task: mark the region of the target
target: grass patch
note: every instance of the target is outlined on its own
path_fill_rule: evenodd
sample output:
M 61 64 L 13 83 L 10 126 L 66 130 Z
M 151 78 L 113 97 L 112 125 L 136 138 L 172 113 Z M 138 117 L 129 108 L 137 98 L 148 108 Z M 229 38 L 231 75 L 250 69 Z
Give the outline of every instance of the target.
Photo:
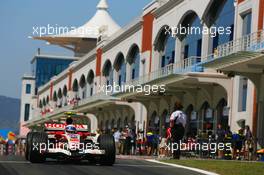
M 190 167 L 197 168 L 209 171 L 214 172 L 221 175 L 264 175 L 264 163 L 260 162 L 245 162 L 231 161 L 211 160 L 164 160 L 161 162 L 172 163 Z

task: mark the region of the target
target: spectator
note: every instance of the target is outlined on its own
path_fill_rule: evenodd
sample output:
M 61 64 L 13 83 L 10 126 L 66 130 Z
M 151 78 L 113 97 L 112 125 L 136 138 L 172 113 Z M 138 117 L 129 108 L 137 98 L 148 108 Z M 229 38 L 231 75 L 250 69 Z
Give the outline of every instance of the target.
M 113 135 L 115 140 L 116 154 L 119 154 L 120 146 L 120 139 L 121 135 L 120 131 L 116 128 L 113 130 L 115 131 Z
M 245 159 L 249 160 L 253 160 L 252 159 L 254 148 L 254 142 L 252 133 L 249 126 L 247 125 L 245 128 Z
M 225 159 L 230 160 L 232 159 L 232 151 L 230 150 L 230 146 L 227 146 L 233 143 L 232 142 L 232 133 L 230 129 L 230 126 L 228 126 L 225 131 L 225 135 L 224 142 L 225 145 L 224 154 Z
M 147 155 L 150 156 L 152 154 L 153 150 L 153 143 L 154 135 L 151 129 L 150 129 L 148 133 L 147 131 Z
M 124 132 L 125 136 L 125 140 L 124 149 L 124 154 L 126 155 L 130 155 L 131 145 L 131 132 L 128 126 L 128 124 L 125 129 L 125 134 Z
M 167 128 L 166 133 L 166 143 L 169 147 L 170 146 L 171 149 L 171 136 L 172 138 L 171 132 L 171 128 L 169 128 L 171 127 Z M 165 156 L 170 156 L 170 152 L 171 153 L 169 149 L 168 150 L 166 146 L 165 151 Z
M 225 130 L 223 129 L 221 124 L 219 124 L 217 125 L 216 138 L 217 144 L 224 143 L 225 134 Z M 219 159 L 223 159 L 224 155 L 224 151 L 222 150 L 218 150 L 218 157 Z
M 134 155 L 135 155 L 136 145 L 136 134 L 135 129 L 132 129 L 131 132 L 131 154 Z
M 120 130 L 123 132 L 121 132 L 120 143 L 120 149 L 119 153 L 122 154 L 124 154 L 125 150 L 125 146 L 126 134 L 125 128 Z
M 163 157 L 165 156 L 166 140 L 166 130 L 165 125 L 163 125 L 161 131 L 160 143 L 159 148 L 160 149 L 159 152 L 160 156 Z
M 171 132 L 172 138 L 171 136 L 172 142 L 174 147 L 172 151 L 173 151 L 173 158 L 175 159 L 179 159 L 180 157 L 180 142 L 183 138 L 185 131 L 186 120 L 186 116 L 183 111 L 182 112 L 183 107 L 180 102 L 176 102 L 175 107 L 175 112 L 173 112 L 170 118 L 170 122 Z
M 243 134 L 244 130 L 242 129 L 241 129 L 238 131 L 239 132 L 232 135 L 233 149 L 233 159 L 234 159 L 240 160 L 241 158 L 241 154 L 242 150 L 244 143 L 243 145 L 244 140 L 244 136 Z
M 158 154 L 159 139 L 158 131 L 156 131 L 153 136 L 153 156 L 157 156 Z
M 140 130 L 137 135 L 137 144 L 138 150 L 140 155 L 142 155 L 144 150 L 144 131 Z

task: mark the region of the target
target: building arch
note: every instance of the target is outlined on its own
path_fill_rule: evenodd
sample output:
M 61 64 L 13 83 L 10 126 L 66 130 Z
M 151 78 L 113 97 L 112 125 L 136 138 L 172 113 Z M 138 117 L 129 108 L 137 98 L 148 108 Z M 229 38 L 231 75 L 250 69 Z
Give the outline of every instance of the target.
M 154 44 L 154 49 L 158 54 L 159 59 L 159 63 L 158 63 L 160 66 L 162 68 L 170 64 L 173 64 L 175 61 L 175 54 L 176 42 L 176 38 L 172 35 L 172 31 L 168 25 L 162 26 L 156 37 Z
M 79 82 L 79 86 L 82 88 L 84 88 L 86 84 L 86 79 L 84 75 L 82 74 L 80 79 Z
M 127 59 L 126 60 L 130 67 L 130 75 L 129 75 L 131 80 L 133 80 L 139 77 L 140 73 L 140 50 L 137 44 L 133 44 L 130 48 L 127 55 Z
M 115 76 L 117 80 L 116 80 L 119 85 L 121 86 L 122 83 L 126 82 L 126 61 L 124 56 L 122 52 L 119 52 L 116 57 L 113 65 L 115 72 L 116 76 Z
M 225 34 L 220 34 L 217 32 L 215 33 L 213 39 L 212 37 L 211 48 L 213 49 L 209 52 L 214 53 L 218 46 L 233 40 L 234 30 L 234 26 L 235 20 L 234 22 L 235 11 L 234 0 L 224 0 L 220 1 L 216 0 L 212 0 L 205 11 L 202 18 L 204 22 L 207 26 L 212 28 L 213 27 L 218 28 L 220 27 L 225 29 L 226 30 L 228 29 L 229 31 L 225 31 Z
M 230 0 L 220 0 L 222 1 L 216 0 L 211 0 L 208 5 L 204 12 L 203 16 L 202 17 L 204 23 L 209 27 L 211 27 L 219 15 L 221 11 L 224 7 L 224 6 L 227 2 L 228 1 L 229 1 L 232 2 L 232 5 L 235 6 L 233 5 L 234 1 Z
M 121 129 L 122 125 L 121 122 L 121 118 L 119 117 L 117 121 L 117 128 L 120 129 Z
M 202 22 L 200 18 L 195 11 L 191 10 L 188 10 L 181 18 L 179 22 L 178 27 L 181 31 L 180 33 L 179 31 L 177 36 L 181 42 L 183 53 L 183 58 L 185 59 L 191 57 L 197 57 L 197 58 L 201 59 L 202 49 L 202 41 L 203 27 Z M 197 59 L 196 61 L 198 62 L 201 61 Z
M 150 118 L 148 122 L 148 128 L 152 130 L 158 130 L 159 128 L 160 123 L 160 119 L 158 115 L 158 112 L 155 110 L 156 111 L 152 112 Z
M 64 85 L 63 90 L 63 96 L 66 97 L 67 97 L 68 92 L 67 87 L 68 86 Z
M 43 105 L 42 100 L 39 100 L 39 108 L 42 109 L 43 107 Z
M 210 105 L 208 101 L 205 101 L 202 105 L 199 112 L 199 130 L 201 130 L 203 132 L 208 134 L 208 133 L 213 131 L 214 123 L 214 119 L 213 110 L 212 110 Z
M 105 78 L 106 82 L 106 85 L 113 85 L 113 70 L 112 65 L 110 60 L 108 58 L 104 64 L 103 68 L 102 73 Z
M 94 81 L 95 75 L 93 70 L 91 70 L 88 72 L 87 79 L 87 86 L 88 84 L 87 89 L 87 94 L 90 96 L 92 96 L 94 92 Z
M 115 119 L 112 119 L 111 122 L 111 127 L 112 129 L 116 127 L 115 123 Z
M 194 107 L 191 103 L 190 105 L 188 105 L 185 111 L 187 118 L 186 132 L 188 136 L 190 136 L 195 137 L 197 134 L 198 129 L 197 126 L 198 122 L 197 113 L 194 109 Z
M 86 79 L 84 74 L 82 74 L 80 80 L 79 79 L 80 92 L 80 96 L 82 99 L 86 98 Z
M 56 102 L 57 102 L 58 98 L 57 96 L 57 92 L 55 90 L 53 93 L 53 101 Z
M 170 117 L 168 109 L 164 109 L 161 115 L 161 120 L 160 118 L 161 123 L 161 127 L 165 126 L 163 127 L 168 128 L 169 128 Z
M 222 98 L 218 103 L 216 107 L 216 112 L 215 110 L 217 119 L 216 123 L 217 122 L 216 124 L 221 124 L 224 129 L 228 127 L 229 120 L 229 116 L 226 114 L 224 114 L 224 110 L 227 110 L 225 109 L 227 106 L 227 100 L 224 98 Z
M 72 88 L 73 92 L 78 92 L 79 88 L 79 84 L 77 79 L 75 79 L 73 83 Z
M 46 100 L 46 104 L 49 104 L 50 99 L 48 95 L 47 94 Z
M 59 88 L 58 93 L 57 95 L 60 100 L 63 96 L 62 90 L 63 89 Z
M 42 101 L 43 101 L 43 107 L 46 107 L 47 103 L 46 104 L 46 99 L 44 97 Z

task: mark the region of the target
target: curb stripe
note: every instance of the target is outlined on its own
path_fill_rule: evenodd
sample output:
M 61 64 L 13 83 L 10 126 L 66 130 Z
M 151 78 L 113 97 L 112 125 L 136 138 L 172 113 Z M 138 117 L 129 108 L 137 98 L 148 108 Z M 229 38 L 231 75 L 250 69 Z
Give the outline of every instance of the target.
M 162 162 L 152 159 L 150 160 L 146 160 L 146 161 L 154 163 L 157 163 L 165 165 L 172 166 L 178 168 L 186 169 L 189 170 L 200 173 L 207 175 L 219 175 L 219 174 L 212 172 L 206 171 L 201 169 L 188 167 L 186 166 L 179 165 L 170 163 L 166 163 Z

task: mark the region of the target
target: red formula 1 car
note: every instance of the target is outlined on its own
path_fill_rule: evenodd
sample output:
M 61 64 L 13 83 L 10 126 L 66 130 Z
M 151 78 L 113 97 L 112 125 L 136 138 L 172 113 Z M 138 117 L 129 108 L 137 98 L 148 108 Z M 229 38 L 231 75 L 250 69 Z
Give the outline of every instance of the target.
M 44 132 L 32 132 L 28 133 L 26 141 L 26 159 L 33 163 L 42 163 L 46 161 L 46 158 L 51 158 L 59 160 L 88 160 L 92 163 L 98 163 L 102 165 L 114 165 L 116 156 L 115 149 L 115 144 L 113 136 L 109 135 L 101 135 L 95 134 L 88 132 L 88 126 L 81 124 L 74 124 L 72 117 L 68 117 L 65 124 L 59 123 L 44 123 Z

